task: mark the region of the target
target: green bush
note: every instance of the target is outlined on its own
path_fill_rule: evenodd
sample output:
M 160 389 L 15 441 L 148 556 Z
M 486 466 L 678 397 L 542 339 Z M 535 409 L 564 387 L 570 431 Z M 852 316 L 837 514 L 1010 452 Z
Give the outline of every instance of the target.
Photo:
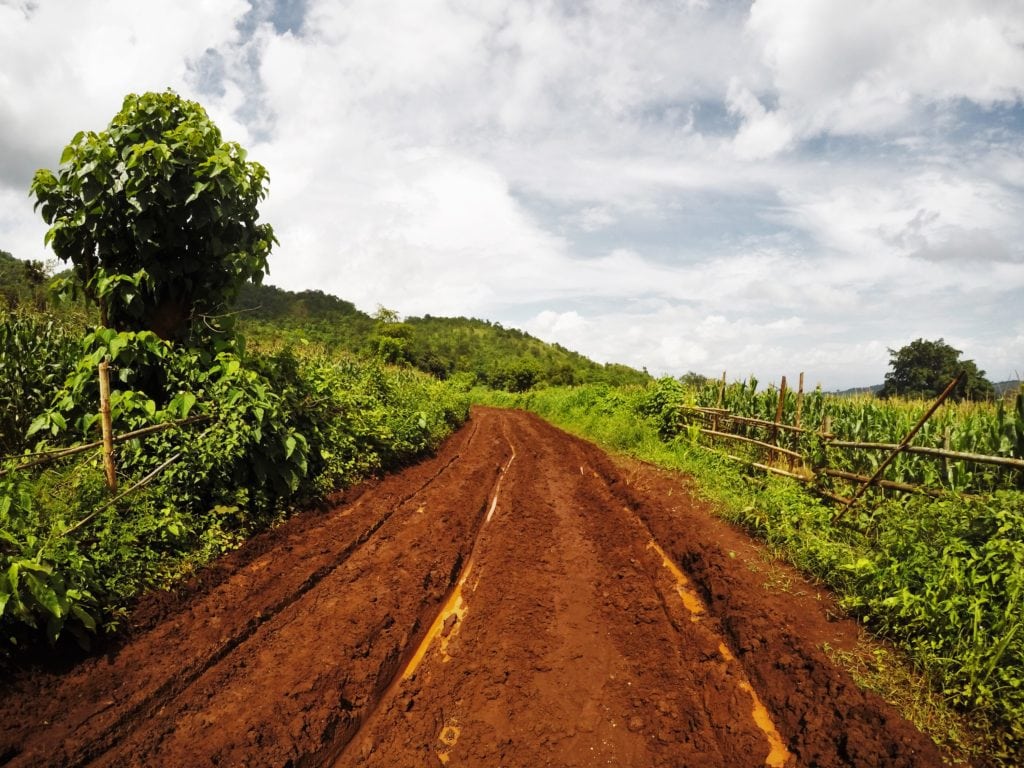
M 54 390 L 61 386 L 77 362 L 79 344 L 76 332 L 59 320 L 28 313 L 10 313 L 0 309 L 0 456 L 22 452 L 28 444 L 26 435 L 33 416 L 49 406 Z
M 374 473 L 403 465 L 432 449 L 468 417 L 468 398 L 427 375 L 354 358 L 300 356 L 289 350 L 241 358 L 229 344 L 220 353 L 173 346 L 147 331 L 124 333 L 101 328 L 86 335 L 76 364 L 51 399 L 51 407 L 33 419 L 30 428 L 37 451 L 95 440 L 98 428 L 96 364 L 108 357 L 114 373 L 111 408 L 115 434 L 194 417 L 203 419 L 116 445 L 119 485 L 124 490 L 158 470 L 150 484 L 112 503 L 95 450 L 44 468 L 12 472 L 0 478 L 0 647 L 23 645 L 42 633 L 53 641 L 66 631 L 84 643 L 97 627 L 115 628 L 130 598 L 143 589 L 163 586 L 278 520 L 297 505 Z

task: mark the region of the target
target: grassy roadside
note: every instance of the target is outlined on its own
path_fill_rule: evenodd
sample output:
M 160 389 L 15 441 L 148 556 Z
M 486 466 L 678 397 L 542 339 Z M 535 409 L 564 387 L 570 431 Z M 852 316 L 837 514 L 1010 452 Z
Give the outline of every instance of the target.
M 833 654 L 863 686 L 884 695 L 939 744 L 979 765 L 1016 766 L 1024 743 L 1024 549 L 1024 494 L 1007 492 L 980 497 L 951 497 L 940 501 L 910 498 L 860 510 L 841 525 L 832 524 L 834 509 L 785 478 L 746 475 L 743 466 L 682 439 L 663 441 L 658 433 L 656 386 L 625 388 L 594 386 L 546 389 L 518 395 L 473 391 L 476 402 L 531 410 L 559 426 L 611 449 L 694 477 L 702 494 L 713 502 L 722 517 L 745 527 L 794 565 L 835 590 L 842 606 L 874 633 L 897 644 L 899 653 Z
M 368 476 L 399 468 L 432 450 L 468 417 L 468 397 L 450 385 L 423 373 L 350 356 L 326 356 L 314 350 L 274 349 L 240 354 L 237 346 L 218 352 L 169 345 L 151 334 L 97 329 L 83 335 L 31 316 L 0 315 L 0 338 L 24 342 L 0 348 L 0 371 L 10 372 L 0 390 L 0 432 L 7 455 L 0 461 L 0 660 L 18 660 L 70 637 L 86 647 L 95 635 L 117 630 L 133 598 L 145 590 L 164 588 L 314 500 Z M 137 435 L 116 445 L 117 493 L 108 490 L 95 437 L 98 432 L 96 364 L 106 357 L 116 373 L 109 402 L 115 435 Z M 89 449 L 39 465 L 35 460 L 41 451 L 57 451 L 78 445 Z

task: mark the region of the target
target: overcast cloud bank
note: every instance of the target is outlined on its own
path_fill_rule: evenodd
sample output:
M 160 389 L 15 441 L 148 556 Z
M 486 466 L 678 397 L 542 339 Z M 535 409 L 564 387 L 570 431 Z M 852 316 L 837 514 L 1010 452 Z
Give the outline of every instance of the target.
M 42 225 L 26 193 L 34 169 L 55 166 L 65 142 L 79 129 L 102 129 L 127 93 L 171 88 L 204 104 L 229 138 L 240 141 L 271 172 L 271 195 L 262 211 L 282 241 L 271 261 L 270 282 L 291 289 L 321 288 L 372 310 L 379 303 L 407 314 L 478 316 L 514 325 L 603 361 L 623 362 L 659 373 L 756 374 L 765 381 L 803 371 L 832 389 L 881 382 L 888 351 L 918 337 L 947 339 L 999 380 L 1024 371 L 1024 18 L 1015 0 L 825 3 L 808 0 L 740 2 L 464 2 L 436 0 L 255 0 L 154 6 L 118 0 L 0 1 L 0 247 L 22 258 L 44 258 Z

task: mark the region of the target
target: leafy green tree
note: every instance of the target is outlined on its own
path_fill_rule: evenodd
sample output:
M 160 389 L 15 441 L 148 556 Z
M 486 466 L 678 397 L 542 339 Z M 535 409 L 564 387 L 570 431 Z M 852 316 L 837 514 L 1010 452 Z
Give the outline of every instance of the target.
M 985 372 L 979 370 L 973 361 L 960 359 L 961 351 L 947 344 L 941 338 L 936 341 L 930 341 L 920 338 L 897 350 L 889 349 L 891 371 L 885 375 L 885 382 L 879 396 L 885 398 L 897 396 L 912 398 L 930 399 L 940 394 L 961 371 L 967 375 L 950 396 L 956 400 L 979 400 L 992 398 L 994 394 L 993 386 L 985 377 Z
M 242 283 L 261 280 L 275 239 L 271 225 L 258 223 L 258 205 L 267 194 L 268 174 L 262 165 L 246 160 L 246 151 L 236 143 L 223 141 L 221 133 L 200 105 L 170 92 L 129 95 L 104 132 L 78 132 L 61 154 L 59 171 L 37 170 L 30 189 L 49 228 L 45 240 L 61 260 L 70 261 L 86 296 L 100 305 L 102 324 L 121 330 L 151 330 L 164 339 L 182 339 L 200 316 L 219 314 L 233 301 Z
M 380 359 L 389 364 L 400 364 L 409 362 L 409 350 L 412 331 L 410 326 L 400 321 L 399 312 L 380 306 L 374 316 L 376 323 L 374 332 L 370 338 L 370 342 L 373 350 Z
M 48 268 L 42 261 L 23 261 L 15 258 L 8 252 L 0 250 L 0 308 L 6 307 L 13 309 L 23 306 L 41 310 L 46 306 L 46 283 L 49 277 Z

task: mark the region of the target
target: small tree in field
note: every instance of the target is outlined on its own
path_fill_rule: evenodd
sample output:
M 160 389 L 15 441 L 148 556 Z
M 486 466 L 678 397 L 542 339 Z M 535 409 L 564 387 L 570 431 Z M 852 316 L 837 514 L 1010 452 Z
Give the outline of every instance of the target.
M 950 396 L 955 400 L 980 400 L 994 397 L 993 386 L 972 360 L 960 360 L 961 351 L 947 344 L 943 340 L 929 341 L 920 338 L 897 350 L 890 349 L 890 372 L 886 374 L 883 388 L 879 393 L 880 398 L 897 396 L 927 399 L 938 396 L 961 371 L 967 375 Z
M 35 175 L 30 189 L 49 228 L 45 239 L 60 259 L 70 261 L 87 297 L 99 303 L 103 324 L 120 330 L 151 330 L 163 339 L 179 339 L 187 334 L 197 316 L 220 313 L 249 279 L 259 283 L 267 269 L 267 260 L 275 238 L 270 224 L 259 224 L 257 206 L 267 194 L 268 174 L 261 164 L 247 161 L 245 150 L 236 143 L 223 141 L 220 131 L 200 105 L 169 92 L 127 96 L 105 132 L 78 132 L 63 151 L 57 173 L 42 168 Z

